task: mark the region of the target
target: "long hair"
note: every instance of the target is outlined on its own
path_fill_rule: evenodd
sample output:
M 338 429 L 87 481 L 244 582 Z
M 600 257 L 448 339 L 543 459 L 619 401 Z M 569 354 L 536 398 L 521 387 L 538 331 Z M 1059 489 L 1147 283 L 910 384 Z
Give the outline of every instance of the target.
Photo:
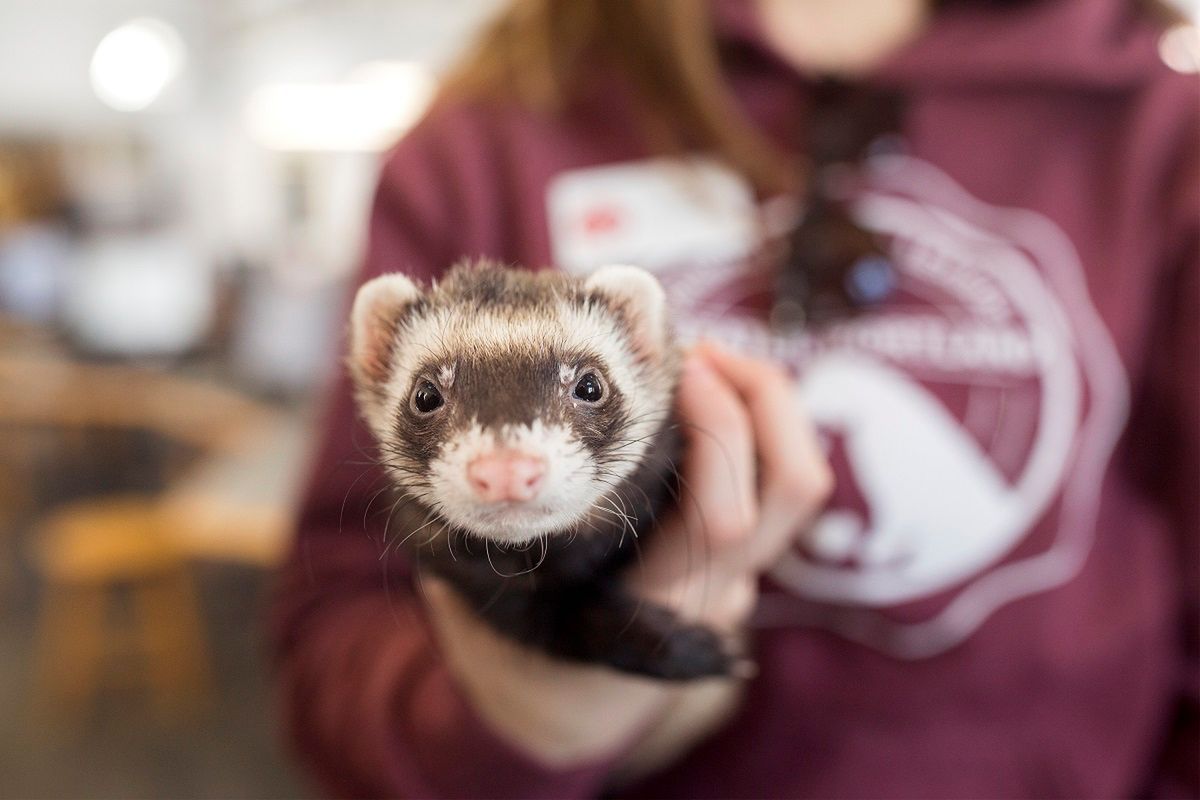
M 543 114 L 562 114 L 586 89 L 587 76 L 598 61 L 629 85 L 650 147 L 663 153 L 698 147 L 712 151 L 760 187 L 782 189 L 790 185 L 787 157 L 743 116 L 724 80 L 707 1 L 697 0 L 514 0 L 484 33 L 475 47 L 448 77 L 443 91 L 447 97 L 493 98 L 514 101 Z
M 443 91 L 445 97 L 509 100 L 546 114 L 564 114 L 586 89 L 587 78 L 599 64 L 621 76 L 631 89 L 650 148 L 662 152 L 677 152 L 692 148 L 710 151 L 765 192 L 795 189 L 800 173 L 789 157 L 755 128 L 740 110 L 724 78 L 708 0 L 514 0 L 489 27 L 474 48 L 449 75 Z M 1130 0 L 1162 21 L 1180 18 L 1158 0 Z M 934 0 L 935 8 L 957 2 L 1026 3 L 1037 0 Z

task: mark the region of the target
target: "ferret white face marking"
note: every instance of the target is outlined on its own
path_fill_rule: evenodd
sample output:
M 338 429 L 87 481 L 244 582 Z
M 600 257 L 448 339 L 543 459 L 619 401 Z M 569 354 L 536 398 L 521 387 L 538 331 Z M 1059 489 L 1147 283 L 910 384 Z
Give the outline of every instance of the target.
M 380 442 L 385 463 L 400 486 L 455 527 L 498 542 L 521 543 L 543 535 L 587 529 L 587 518 L 645 457 L 648 443 L 665 422 L 675 384 L 675 354 L 667 341 L 661 289 L 649 274 L 627 267 L 608 267 L 585 281 L 556 273 L 529 273 L 484 266 L 455 268 L 442 283 L 423 293 L 403 276 L 385 276 L 363 286 L 355 303 L 350 364 L 364 417 Z
M 487 430 L 477 425 L 448 441 L 429 465 L 429 495 L 449 523 L 469 531 L 484 532 L 495 540 L 518 543 L 540 535 L 568 529 L 577 522 L 579 509 L 586 509 L 598 499 L 589 453 L 566 425 L 543 425 L 539 419 L 529 426 L 504 426 L 498 431 Z M 478 469 L 484 463 L 492 469 Z

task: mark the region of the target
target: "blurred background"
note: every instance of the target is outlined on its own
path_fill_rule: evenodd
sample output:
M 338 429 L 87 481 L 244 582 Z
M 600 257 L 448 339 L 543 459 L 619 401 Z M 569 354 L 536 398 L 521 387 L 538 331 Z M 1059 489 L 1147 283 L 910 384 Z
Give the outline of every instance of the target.
M 498 5 L 495 0 L 0 0 L 0 797 L 275 797 L 313 794 L 278 742 L 263 642 L 263 608 L 272 568 L 287 546 L 293 501 L 306 468 L 315 401 L 333 366 L 346 284 L 358 261 L 379 153 L 420 115 L 444 70 Z
M 419 117 L 445 69 L 501 0 L 0 0 L 0 797 L 281 797 L 313 794 L 278 742 L 263 642 L 263 607 L 272 569 L 287 547 L 293 502 L 307 466 L 315 399 L 333 367 L 346 287 L 359 258 L 379 153 Z M 1192 41 L 1163 39 L 1163 58 L 1187 66 Z

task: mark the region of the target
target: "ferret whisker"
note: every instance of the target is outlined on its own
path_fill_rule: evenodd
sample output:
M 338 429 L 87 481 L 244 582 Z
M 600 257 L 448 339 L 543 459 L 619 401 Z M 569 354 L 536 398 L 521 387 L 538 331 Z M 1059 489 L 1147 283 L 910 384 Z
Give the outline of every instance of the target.
M 640 493 L 645 504 L 645 507 L 651 516 L 649 521 L 653 521 L 653 514 L 654 504 L 646 491 L 639 485 L 635 482 L 628 481 L 624 481 L 622 485 L 630 488 Z M 616 479 L 618 478 L 615 474 L 602 472 L 600 474 Z M 618 487 L 613 490 L 618 492 L 621 487 Z M 634 505 L 631 500 L 630 505 Z
M 679 632 L 678 605 L 669 601 L 653 614 L 647 593 L 631 598 L 619 579 L 628 569 L 649 570 L 642 545 L 662 515 L 683 513 L 688 527 L 709 527 L 695 490 L 676 474 L 676 461 L 688 437 L 714 434 L 678 425 L 674 400 L 680 362 L 668 328 L 637 329 L 653 316 L 623 313 L 626 304 L 666 302 L 653 277 L 632 267 L 610 267 L 584 279 L 549 270 L 533 274 L 488 263 L 459 266 L 429 288 L 395 274 L 365 283 L 355 301 L 349 364 L 365 426 L 354 429 L 355 458 L 363 469 L 342 503 L 338 518 L 362 512 L 364 529 L 379 542 L 386 575 L 392 553 L 403 549 L 415 571 L 415 591 L 425 596 L 425 570 L 454 586 L 483 620 L 517 641 L 558 656 L 661 677 L 720 675 L 726 662 L 715 633 L 711 645 L 664 647 Z M 682 559 L 689 577 L 682 602 L 690 605 L 699 594 L 689 583 L 706 576 L 694 562 L 702 552 L 690 533 Z M 664 337 L 661 357 L 645 358 L 632 345 L 643 335 Z M 377 331 L 390 337 L 396 349 L 386 359 L 362 346 Z M 357 443 L 361 430 L 373 432 L 378 444 L 368 452 Z M 399 490 L 389 505 L 380 499 L 390 486 Z M 609 646 L 612 634 L 626 635 L 620 649 Z M 723 447 L 723 463 L 734 463 Z
M 397 505 L 404 501 L 405 495 L 400 495 L 393 503 L 384 524 L 382 535 L 381 543 L 383 547 L 379 557 L 381 561 L 387 554 L 389 550 L 388 543 L 389 530 Z
M 365 469 L 360 471 L 358 475 L 345 492 L 339 509 L 338 520 L 338 530 L 341 531 L 344 527 L 344 517 L 348 500 L 360 481 L 368 474 L 374 474 L 373 480 L 367 487 L 365 491 L 370 491 L 378 481 L 386 477 L 377 471 Z M 366 524 L 364 519 L 364 528 L 365 530 Z M 385 484 L 385 489 L 389 487 Z
M 528 574 L 536 569 L 544 560 L 547 549 L 543 549 L 542 557 L 537 564 L 526 569 L 511 573 L 506 573 L 501 571 L 497 568 L 492 560 L 489 545 L 489 540 L 485 538 L 484 540 L 486 552 L 489 564 L 496 575 L 505 579 L 509 579 Z
M 384 540 L 384 548 L 379 559 L 383 559 L 390 551 L 401 546 L 428 524 L 432 521 L 432 515 L 427 513 L 424 519 L 424 524 L 417 529 L 400 538 L 401 535 L 399 531 L 390 543 L 387 540 L 387 525 L 385 525 Z M 408 506 L 407 500 L 400 510 Z M 391 521 L 391 517 L 389 514 L 388 525 Z M 398 545 L 395 541 L 399 539 Z
M 611 483 L 602 477 L 598 477 L 597 480 L 611 488 L 610 496 L 614 498 L 621 507 L 623 516 L 630 521 L 630 527 L 634 532 L 635 539 L 636 537 L 636 527 L 640 520 L 639 516 L 634 512 L 629 510 L 625 503 L 627 499 L 621 492 L 622 485 Z M 630 507 L 635 506 L 630 499 L 629 504 Z
M 368 528 L 368 520 L 370 516 L 371 509 L 374 503 L 379 496 L 393 489 L 390 484 L 385 484 L 383 487 L 373 493 L 370 497 L 363 511 L 363 519 L 362 523 L 364 530 Z
M 619 519 L 619 515 L 611 509 L 601 506 L 597 503 L 592 503 L 590 507 L 592 511 L 605 514 L 615 519 Z M 620 532 L 620 537 L 617 543 L 618 550 L 623 546 L 624 541 L 625 527 L 623 523 Z M 601 530 L 593 524 L 592 528 L 594 532 Z
M 637 532 L 634 522 L 628 514 L 618 510 L 616 504 L 613 500 L 610 495 L 601 495 L 600 500 L 607 502 L 611 505 L 614 512 L 623 522 L 621 538 L 618 547 L 624 542 L 624 534 L 627 529 L 635 541 L 637 538 Z
M 422 531 L 439 521 L 436 515 L 431 512 L 427 515 L 423 524 L 406 535 L 394 547 L 401 547 L 409 540 Z
M 672 412 L 666 411 L 653 410 L 628 418 L 626 422 L 628 426 L 638 425 L 648 420 L 655 422 L 664 422 L 671 418 Z

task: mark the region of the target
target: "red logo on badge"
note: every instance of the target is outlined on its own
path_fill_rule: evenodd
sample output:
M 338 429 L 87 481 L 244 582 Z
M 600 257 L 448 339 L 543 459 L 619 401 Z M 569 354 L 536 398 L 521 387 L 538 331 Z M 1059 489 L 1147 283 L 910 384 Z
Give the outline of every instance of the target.
M 586 212 L 583 217 L 583 228 L 586 234 L 596 236 L 610 233 L 620 225 L 620 219 L 619 210 L 613 206 L 597 206 Z

